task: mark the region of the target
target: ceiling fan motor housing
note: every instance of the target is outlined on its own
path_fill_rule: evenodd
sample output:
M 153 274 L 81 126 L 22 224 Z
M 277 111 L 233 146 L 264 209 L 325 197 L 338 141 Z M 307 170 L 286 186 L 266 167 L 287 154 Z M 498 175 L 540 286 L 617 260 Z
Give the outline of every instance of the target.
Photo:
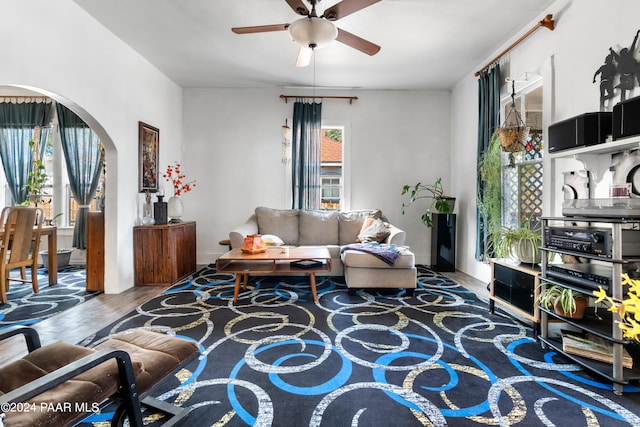
M 329 44 L 337 38 L 338 31 L 335 25 L 325 19 L 317 17 L 307 17 L 295 21 L 289 25 L 288 30 L 293 40 L 303 46 L 314 49 L 323 47 Z

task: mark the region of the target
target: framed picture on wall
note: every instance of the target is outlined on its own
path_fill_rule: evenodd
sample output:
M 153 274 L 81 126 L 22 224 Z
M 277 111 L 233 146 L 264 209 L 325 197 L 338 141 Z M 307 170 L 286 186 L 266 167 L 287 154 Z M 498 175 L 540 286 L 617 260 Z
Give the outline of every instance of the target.
M 157 192 L 159 185 L 159 169 L 158 165 L 159 149 L 159 129 L 139 121 L 139 192 L 146 192 L 144 191 Z

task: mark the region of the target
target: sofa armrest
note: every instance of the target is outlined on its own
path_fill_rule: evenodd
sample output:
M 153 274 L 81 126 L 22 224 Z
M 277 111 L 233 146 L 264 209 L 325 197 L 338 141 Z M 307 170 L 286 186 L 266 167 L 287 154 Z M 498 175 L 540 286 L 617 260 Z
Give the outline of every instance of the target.
M 404 245 L 405 240 L 406 236 L 406 232 L 402 230 L 391 224 L 390 223 L 389 228 L 391 233 L 387 239 L 386 239 L 385 243 L 398 245 L 400 246 Z
M 240 248 L 242 245 L 246 236 L 250 234 L 258 234 L 258 226 L 256 214 L 252 214 L 246 222 L 240 226 L 234 229 L 229 233 L 229 237 L 230 243 L 232 248 Z

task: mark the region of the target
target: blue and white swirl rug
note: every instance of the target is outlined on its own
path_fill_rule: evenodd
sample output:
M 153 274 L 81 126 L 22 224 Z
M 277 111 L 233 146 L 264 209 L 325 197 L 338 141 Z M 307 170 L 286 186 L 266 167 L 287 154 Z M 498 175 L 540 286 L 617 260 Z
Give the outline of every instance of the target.
M 350 296 L 342 278 L 318 278 L 318 303 L 312 301 L 308 280 L 303 277 L 254 277 L 235 305 L 232 304 L 234 275 L 218 274 L 212 265 L 164 293 L 80 344 L 91 346 L 127 328 L 143 328 L 177 335 L 199 343 L 201 356 L 158 384 L 150 394 L 194 410 L 183 425 L 196 426 L 522 426 L 640 426 L 640 394 L 637 385 L 628 385 L 622 397 L 613 393 L 611 383 L 589 374 L 552 351 L 544 350 L 532 337 L 532 330 L 513 320 L 489 313 L 487 304 L 457 283 L 425 268 L 419 270 L 419 286 L 412 298 L 401 291 L 362 291 Z M 111 416 L 110 412 L 91 416 L 83 425 L 99 425 Z M 158 416 L 145 413 L 147 423 L 156 424 Z
M 30 325 L 60 313 L 97 295 L 102 292 L 86 292 L 86 269 L 82 266 L 70 266 L 58 272 L 58 284 L 48 286 L 48 277 L 45 269 L 38 269 L 39 292 L 34 294 L 30 283 L 11 282 L 10 288 L 7 294 L 8 303 L 0 304 L 0 329 L 13 325 Z M 30 277 L 30 270 L 27 270 L 27 276 Z

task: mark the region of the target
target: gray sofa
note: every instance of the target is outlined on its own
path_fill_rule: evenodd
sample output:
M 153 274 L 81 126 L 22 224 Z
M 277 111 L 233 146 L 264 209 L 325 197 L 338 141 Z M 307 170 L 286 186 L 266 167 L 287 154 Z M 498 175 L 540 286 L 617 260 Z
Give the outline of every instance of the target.
M 276 236 L 287 246 L 323 246 L 328 248 L 332 258 L 332 271 L 326 274 L 333 276 L 345 276 L 345 280 L 349 288 L 415 288 L 417 273 L 414 254 L 408 248 L 403 246 L 406 235 L 404 231 L 388 223 L 379 210 L 338 211 L 321 210 L 277 209 L 258 207 L 245 223 L 232 230 L 229 234 L 231 248 L 240 248 L 246 235 L 253 234 Z M 371 223 L 378 218 L 385 222 L 388 235 L 381 243 L 396 244 L 399 254 L 397 262 L 392 266 L 374 255 L 356 250 L 341 250 L 346 245 L 357 243 L 359 235 L 363 236 L 363 225 L 367 219 Z

